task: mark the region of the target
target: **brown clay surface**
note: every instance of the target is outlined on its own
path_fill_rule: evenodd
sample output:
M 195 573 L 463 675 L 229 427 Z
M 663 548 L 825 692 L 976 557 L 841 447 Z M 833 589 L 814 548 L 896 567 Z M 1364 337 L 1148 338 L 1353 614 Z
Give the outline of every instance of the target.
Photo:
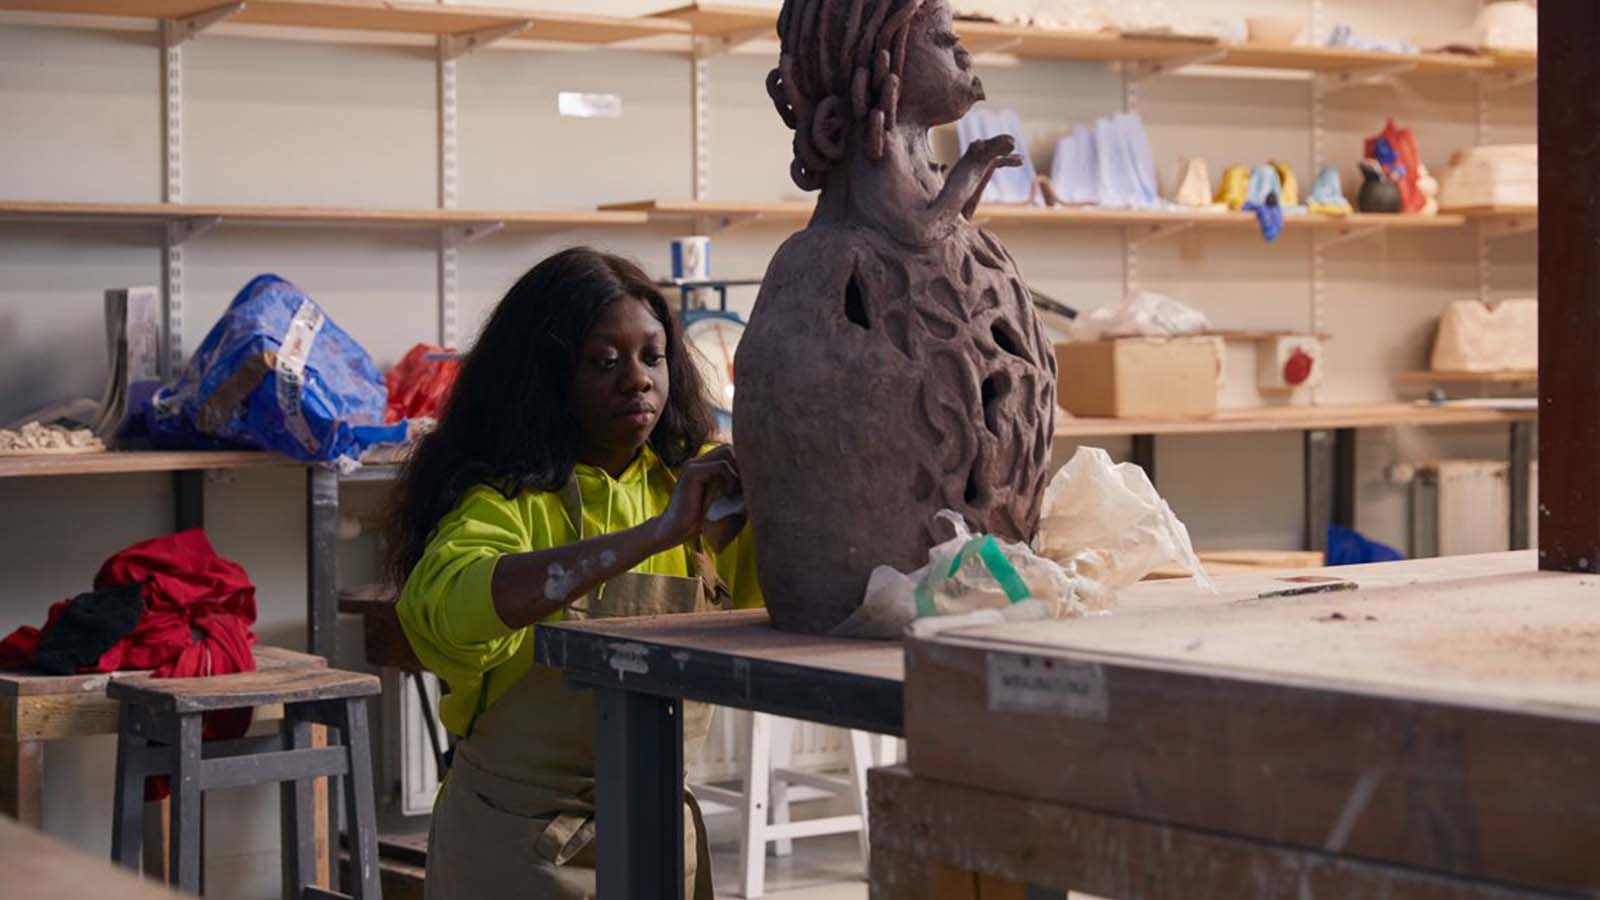
M 782 116 L 796 130 L 794 179 L 802 188 L 822 190 L 815 218 L 781 247 L 769 268 L 736 361 L 735 440 L 757 544 L 757 568 L 775 627 L 818 634 L 834 627 L 859 606 L 870 571 L 881 564 L 909 571 L 925 564 L 937 511 L 953 508 L 976 529 L 1014 540 L 1028 540 L 1036 530 L 1053 433 L 1055 360 L 1013 261 L 999 241 L 970 222 L 977 199 L 996 166 L 1015 164 L 1009 138 L 977 143 L 947 172 L 928 150 L 927 128 L 959 119 L 983 94 L 966 52 L 955 44 L 944 0 L 789 0 L 779 20 L 784 52 L 767 85 Z

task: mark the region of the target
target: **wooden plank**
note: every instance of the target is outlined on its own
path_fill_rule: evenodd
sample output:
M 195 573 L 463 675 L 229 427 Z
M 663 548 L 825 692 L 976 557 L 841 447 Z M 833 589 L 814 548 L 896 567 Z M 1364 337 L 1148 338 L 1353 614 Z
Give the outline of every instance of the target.
M 1600 345 L 1600 223 L 1596 222 L 1595 201 L 1600 195 L 1600 145 L 1594 140 L 1594 123 L 1600 120 L 1600 58 L 1591 50 L 1600 39 L 1600 17 L 1591 3 L 1553 3 L 1542 9 L 1538 24 L 1540 44 L 1545 51 L 1539 63 L 1539 202 L 1543 223 L 1538 247 L 1540 388 L 1539 405 L 1548 424 L 1539 431 L 1539 547 L 1541 567 L 1569 571 L 1600 572 L 1600 435 L 1600 368 L 1594 365 L 1594 348 Z
M 227 20 L 231 24 L 259 25 L 421 35 L 459 35 L 528 20 L 534 25 L 522 38 L 553 42 L 598 45 L 666 34 L 687 34 L 689 30 L 685 24 L 671 20 L 538 12 L 510 7 L 439 5 L 388 0 L 252 0 Z M 217 6 L 216 0 L 0 0 L 0 10 L 11 10 L 162 19 L 187 17 Z
M 990 204 L 978 208 L 974 220 L 985 225 L 1043 225 L 1113 227 L 1186 224 L 1198 227 L 1257 228 L 1257 220 L 1252 214 L 1228 212 L 1211 213 L 1163 210 L 1127 210 L 1072 206 L 1045 207 L 1005 204 Z M 602 205 L 602 211 L 644 213 L 653 220 L 664 221 L 702 217 L 748 217 L 802 221 L 814 211 L 813 201 L 736 202 L 660 200 L 654 199 Z M 1337 229 L 1375 226 L 1404 229 L 1457 228 L 1467 221 L 1461 216 L 1380 215 L 1359 213 L 1346 216 L 1310 214 L 1285 218 L 1286 228 Z
M 1419 371 L 1403 372 L 1396 376 L 1396 382 L 1408 384 L 1528 384 L 1537 382 L 1539 373 L 1535 370 L 1506 370 L 1486 372 L 1425 370 Z
M 323 747 L 298 750 L 283 750 L 204 760 L 201 766 L 202 790 L 220 789 L 281 782 L 314 775 L 321 776 L 344 775 L 349 770 L 343 747 Z
M 1283 580 L 1276 573 L 1220 579 L 1217 597 L 1183 582 L 1144 583 L 1125 592 L 1123 613 L 1086 619 L 969 629 L 907 644 L 906 720 L 911 769 L 920 776 L 1146 819 L 1477 878 L 1565 891 L 1600 889 L 1600 858 L 1588 851 L 1600 837 L 1600 755 L 1587 752 L 1600 738 L 1600 580 L 1584 575 L 1536 572 L 1530 552 L 1323 570 L 1330 581 Z M 1046 667 L 1063 674 L 1032 693 L 1009 688 Z M 1356 590 L 1271 596 L 1340 586 L 1337 579 L 1355 582 Z
M 137 451 L 64 455 L 0 456 L 0 478 L 124 474 L 212 469 L 248 468 L 293 465 L 293 461 L 276 454 L 247 451 L 195 451 L 173 452 Z
M 870 825 L 872 838 L 871 895 L 876 900 L 908 900 L 929 895 L 911 892 L 921 869 L 949 872 L 965 868 L 1011 884 L 999 890 L 1018 891 L 1017 883 L 1145 900 L 1298 900 L 1310 897 L 1403 897 L 1413 900 L 1500 900 L 1553 896 L 1466 881 L 1418 870 L 1340 858 L 1333 853 L 1290 848 L 1040 801 L 936 782 L 914 776 L 902 767 L 873 769 L 869 775 Z
M 535 659 L 585 684 L 622 687 L 630 691 L 702 701 L 885 734 L 901 732 L 903 659 L 899 643 L 798 635 L 774 630 L 765 610 L 740 611 L 571 622 L 536 626 Z
M 44 751 L 42 742 L 34 740 L 2 740 L 0 744 L 0 817 L 9 817 L 32 828 L 43 828 L 43 773 Z M 10 701 L 0 699 L 0 708 Z
M 690 26 L 694 34 L 715 37 L 725 37 L 745 34 L 763 29 L 770 29 L 775 39 L 778 9 L 746 6 L 694 3 L 658 12 L 654 16 L 683 22 Z
M 1531 412 L 1396 403 L 1391 404 L 1264 407 L 1220 410 L 1213 418 L 1159 420 L 1058 417 L 1056 433 L 1057 438 L 1077 438 L 1135 434 L 1212 434 L 1403 426 L 1434 427 L 1482 425 L 1503 425 L 1535 418 Z
M 84 221 L 104 220 L 132 223 L 218 218 L 226 223 L 300 225 L 339 224 L 387 226 L 427 226 L 499 223 L 510 229 L 532 229 L 642 225 L 649 217 L 637 212 L 610 210 L 540 211 L 530 210 L 326 207 L 298 205 L 182 204 L 159 203 L 91 203 L 44 201 L 0 201 L 0 218 Z
M 107 683 L 114 679 L 148 675 L 150 670 L 129 670 L 109 673 L 95 673 L 60 676 L 18 671 L 0 671 L 0 696 L 59 695 L 79 695 L 87 693 L 103 693 Z M 296 668 L 326 668 L 326 660 L 321 657 L 275 646 L 259 645 L 252 649 L 256 667 L 260 671 Z
M 1417 74 L 1449 74 L 1489 70 L 1493 65 L 1488 59 L 1454 54 L 1401 54 L 1305 46 L 1282 47 L 1246 44 L 1230 46 L 1225 57 L 1215 64 L 1224 66 L 1292 70 L 1326 73 L 1349 72 L 1389 65 L 1414 67 L 1411 71 Z
M 142 879 L 134 873 L 115 867 L 106 859 L 88 854 L 37 831 L 0 816 L 0 867 L 7 885 L 19 887 L 19 895 L 34 900 L 78 900 L 115 897 L 121 900 L 177 900 L 178 895 L 151 881 Z
M 378 677 L 369 674 L 329 669 L 286 669 L 192 678 L 157 678 L 138 676 L 112 681 L 105 691 L 111 699 L 139 703 L 159 712 L 184 713 L 371 696 L 382 693 Z
M 1538 206 L 1484 205 L 1476 206 L 1441 208 L 1441 215 L 1457 215 L 1473 219 L 1499 217 L 1538 217 Z

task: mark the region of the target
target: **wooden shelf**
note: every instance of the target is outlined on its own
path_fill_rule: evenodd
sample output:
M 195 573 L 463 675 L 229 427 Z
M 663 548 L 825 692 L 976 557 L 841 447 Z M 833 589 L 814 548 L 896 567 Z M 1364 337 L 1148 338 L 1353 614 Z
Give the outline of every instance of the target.
M 510 39 L 592 45 L 603 45 L 660 35 L 687 34 L 690 29 L 684 22 L 658 18 L 625 18 L 578 14 L 539 12 L 514 8 L 444 5 L 386 0 L 248 0 L 243 9 L 226 19 L 228 23 L 439 36 L 458 36 L 528 21 L 531 27 Z M 0 0 L 0 10 L 161 19 L 185 18 L 219 6 L 219 0 Z
M 1504 370 L 1491 372 L 1449 371 L 1418 371 L 1402 373 L 1395 378 L 1399 383 L 1440 385 L 1447 384 L 1532 384 L 1537 382 L 1538 374 L 1536 370 Z
M 1024 58 L 1179 65 L 1202 63 L 1210 65 L 1356 75 L 1394 67 L 1408 74 L 1441 74 L 1496 70 L 1515 71 L 1533 66 L 1536 58 L 1526 54 L 1496 54 L 1482 57 L 1453 54 L 1397 54 L 1330 48 L 1292 46 L 1232 45 L 1201 37 L 1158 37 L 1107 32 L 1079 32 L 960 19 L 955 26 L 964 44 L 974 53 L 1003 52 Z M 733 39 L 775 36 L 777 9 L 734 5 L 696 3 L 663 11 L 656 16 L 685 22 L 697 35 Z
M 0 478 L 144 473 L 185 471 L 211 469 L 253 468 L 288 465 L 293 462 L 281 455 L 252 451 L 113 451 L 109 452 L 50 456 L 0 456 Z
M 1500 218 L 1529 218 L 1537 221 L 1538 213 L 1538 206 L 1486 205 L 1481 206 L 1461 207 L 1440 210 L 1442 214 L 1456 215 L 1468 218 L 1479 219 Z
M 1213 213 L 1154 210 L 1122 210 L 1085 207 L 1040 207 L 993 204 L 980 207 L 974 217 L 979 224 L 1036 224 L 1139 227 L 1148 226 L 1253 227 L 1258 223 L 1254 215 L 1247 213 Z M 809 218 L 814 208 L 813 201 L 737 202 L 648 200 L 604 205 L 600 210 L 643 214 L 653 221 L 674 221 L 701 217 L 735 220 L 764 219 L 802 221 Z M 1415 229 L 1460 227 L 1466 220 L 1460 215 L 1416 216 L 1355 213 L 1347 216 L 1309 214 L 1285 217 L 1285 228 L 1352 229 L 1373 227 Z
M 1533 413 L 1476 408 L 1440 407 L 1431 405 L 1394 403 L 1375 405 L 1346 405 L 1295 407 L 1274 407 L 1222 410 L 1214 418 L 1153 420 L 1088 418 L 1067 418 L 1058 420 L 1055 437 L 1068 439 L 1143 434 L 1164 435 L 1244 433 L 1400 426 L 1438 427 L 1505 424 L 1534 420 Z
M 560 211 L 403 209 L 209 204 L 125 203 L 88 203 L 33 201 L 0 201 L 0 219 L 32 220 L 105 221 L 134 223 L 216 219 L 223 223 L 301 225 L 328 224 L 353 224 L 399 226 L 427 226 L 501 224 L 510 229 L 531 229 L 644 224 L 648 218 L 641 213 L 588 210 Z

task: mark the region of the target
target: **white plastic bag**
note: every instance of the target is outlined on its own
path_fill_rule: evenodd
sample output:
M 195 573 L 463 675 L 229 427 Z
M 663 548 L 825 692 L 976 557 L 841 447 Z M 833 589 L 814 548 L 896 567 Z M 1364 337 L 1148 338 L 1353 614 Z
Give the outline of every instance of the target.
M 1116 464 L 1102 448 L 1080 447 L 1068 463 L 1052 478 L 1045 491 L 1039 531 L 1033 546 L 1036 553 L 1064 567 L 1075 580 L 1076 599 L 1091 610 L 1104 610 L 1113 603 L 1116 591 L 1135 583 L 1159 567 L 1176 563 L 1190 569 L 1198 585 L 1213 590 L 1193 549 L 1187 529 L 1153 487 L 1143 469 L 1131 463 Z
M 1075 598 L 1076 586 L 1071 575 L 1060 566 L 1035 554 L 1026 544 L 1008 542 L 993 536 L 973 533 L 959 514 L 945 509 L 936 518 L 950 526 L 954 536 L 929 550 L 929 565 L 908 574 L 881 565 L 871 574 L 861 607 L 834 630 L 835 635 L 853 637 L 898 637 L 918 618 L 962 616 L 992 610 L 995 622 L 1067 617 L 1084 611 Z
M 1202 312 L 1168 296 L 1146 291 L 1129 294 L 1121 303 L 1099 307 L 1080 316 L 1072 323 L 1070 334 L 1073 341 L 1086 342 L 1125 337 L 1176 337 L 1196 334 L 1211 330 L 1210 322 Z

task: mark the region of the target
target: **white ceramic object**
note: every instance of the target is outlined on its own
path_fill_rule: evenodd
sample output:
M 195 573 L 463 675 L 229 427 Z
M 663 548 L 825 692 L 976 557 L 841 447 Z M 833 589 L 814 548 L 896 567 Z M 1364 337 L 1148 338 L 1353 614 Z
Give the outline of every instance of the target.
M 1258 388 L 1265 392 L 1287 392 L 1322 384 L 1323 352 L 1321 340 L 1313 335 L 1279 335 L 1257 341 L 1257 374 Z
M 1515 370 L 1524 371 L 1536 369 L 1538 356 L 1537 303 L 1534 299 L 1507 299 L 1491 307 L 1476 299 L 1451 302 L 1442 316 L 1431 359 L 1431 368 L 1436 371 L 1490 372 Z

